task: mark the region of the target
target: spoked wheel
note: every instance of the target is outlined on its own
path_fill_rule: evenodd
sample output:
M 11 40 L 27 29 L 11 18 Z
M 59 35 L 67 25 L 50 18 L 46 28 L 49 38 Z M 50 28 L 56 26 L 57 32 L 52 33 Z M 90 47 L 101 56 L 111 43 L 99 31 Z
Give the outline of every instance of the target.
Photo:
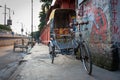
M 55 52 L 55 48 L 53 47 L 49 44 L 49 51 L 50 57 L 52 61 L 51 63 L 53 64 L 54 62 Z
M 51 55 L 52 62 L 51 62 L 53 65 L 54 61 L 54 56 L 55 58 L 54 53 L 52 50 Z
M 84 67 L 88 74 L 91 75 L 92 71 L 92 61 L 91 54 L 88 48 L 84 43 L 82 46 L 81 44 L 80 50 L 81 54 L 80 57 Z

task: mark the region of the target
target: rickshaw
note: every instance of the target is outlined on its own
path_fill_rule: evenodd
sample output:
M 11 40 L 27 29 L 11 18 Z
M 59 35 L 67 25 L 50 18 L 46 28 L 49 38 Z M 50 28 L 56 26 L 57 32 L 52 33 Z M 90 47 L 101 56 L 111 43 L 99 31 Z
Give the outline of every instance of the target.
M 76 25 L 79 25 L 76 22 L 76 14 L 75 10 L 71 9 L 54 9 L 51 13 L 49 19 L 49 21 L 48 21 L 50 25 L 50 36 L 49 49 L 49 53 L 51 58 L 51 62 L 52 64 L 54 63 L 54 59 L 56 56 L 56 54 L 71 55 L 76 55 L 76 52 L 79 52 L 80 54 L 81 61 L 82 61 L 86 71 L 89 73 L 87 74 L 91 74 L 92 70 L 92 66 L 90 53 L 88 49 L 84 44 L 83 41 L 79 40 L 75 40 L 75 37 Z M 80 35 L 79 34 L 81 40 L 81 33 Z M 83 55 L 80 53 L 84 53 Z M 89 58 L 90 60 L 88 63 Z M 80 32 L 80 27 L 79 30 Z

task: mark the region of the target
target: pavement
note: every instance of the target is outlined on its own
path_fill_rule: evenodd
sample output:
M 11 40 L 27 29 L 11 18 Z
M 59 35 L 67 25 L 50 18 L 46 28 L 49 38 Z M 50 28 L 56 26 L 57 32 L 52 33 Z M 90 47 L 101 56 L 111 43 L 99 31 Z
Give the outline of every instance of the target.
M 40 44 L 36 44 L 31 50 L 29 55 L 25 56 L 23 60 L 22 59 L 21 64 L 13 74 L 8 80 L 120 80 L 120 71 L 114 71 L 114 72 L 103 69 L 94 65 L 93 66 L 93 71 L 92 75 L 88 75 L 85 71 L 81 62 L 79 61 L 81 60 L 76 60 L 74 56 L 68 55 L 64 55 L 58 54 L 56 58 L 55 59 L 54 64 L 51 64 L 51 60 L 49 55 L 48 48 L 46 45 Z
M 0 80 L 8 80 L 8 78 L 12 75 L 19 65 L 19 60 L 20 62 L 22 58 L 23 59 L 25 55 L 28 55 L 23 52 L 21 52 L 21 49 L 17 49 L 14 53 L 13 49 L 13 45 L 11 46 L 6 46 L 0 47 Z

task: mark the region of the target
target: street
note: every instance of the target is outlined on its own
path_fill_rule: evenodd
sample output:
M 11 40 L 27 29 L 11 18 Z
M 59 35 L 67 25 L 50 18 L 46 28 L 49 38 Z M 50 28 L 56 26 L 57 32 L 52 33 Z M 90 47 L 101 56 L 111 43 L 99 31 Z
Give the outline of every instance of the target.
M 9 79 L 10 80 L 119 80 L 120 78 L 120 71 L 114 71 L 114 72 L 103 69 L 98 67 L 94 65 L 93 66 L 93 72 L 91 76 L 86 73 L 81 62 L 79 61 L 81 60 L 76 60 L 74 56 L 68 55 L 64 55 L 58 54 L 56 58 L 55 57 L 55 61 L 54 64 L 51 64 L 51 60 L 48 53 L 48 47 L 42 44 L 37 44 L 32 48 L 31 53 L 31 54 L 25 56 L 23 60 L 27 61 L 23 63 L 22 63 L 14 73 Z
M 19 61 L 26 55 L 22 52 L 21 52 L 20 48 L 19 50 L 18 48 L 16 52 L 13 52 L 13 46 L 6 46 L 4 47 L 0 47 L 0 80 L 7 80 L 7 78 L 9 78 L 16 69 L 18 67 L 19 63 Z

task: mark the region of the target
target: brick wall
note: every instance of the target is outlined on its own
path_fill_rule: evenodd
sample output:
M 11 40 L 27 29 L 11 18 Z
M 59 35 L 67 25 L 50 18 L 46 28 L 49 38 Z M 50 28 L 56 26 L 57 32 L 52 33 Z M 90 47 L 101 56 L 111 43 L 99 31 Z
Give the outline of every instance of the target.
M 78 20 L 85 21 L 89 21 L 89 24 L 84 26 L 82 30 L 84 30 L 87 26 L 88 30 L 89 31 L 83 31 L 84 37 L 89 44 L 91 52 L 92 52 L 92 58 L 94 63 L 99 66 L 105 68 L 109 70 L 116 70 L 118 69 L 118 65 L 120 60 L 119 59 L 119 54 L 120 56 L 119 50 L 116 46 L 120 40 L 120 26 L 117 25 L 120 25 L 120 19 L 118 19 L 120 15 L 118 15 L 120 12 L 120 6 L 118 4 L 120 1 L 118 0 L 87 0 L 87 1 L 83 3 L 79 6 L 78 7 L 77 16 L 78 14 L 77 18 L 81 18 L 76 20 L 80 21 Z M 82 12 L 83 15 L 79 16 L 79 13 L 80 15 L 82 10 Z M 81 11 L 79 11 L 80 9 Z

